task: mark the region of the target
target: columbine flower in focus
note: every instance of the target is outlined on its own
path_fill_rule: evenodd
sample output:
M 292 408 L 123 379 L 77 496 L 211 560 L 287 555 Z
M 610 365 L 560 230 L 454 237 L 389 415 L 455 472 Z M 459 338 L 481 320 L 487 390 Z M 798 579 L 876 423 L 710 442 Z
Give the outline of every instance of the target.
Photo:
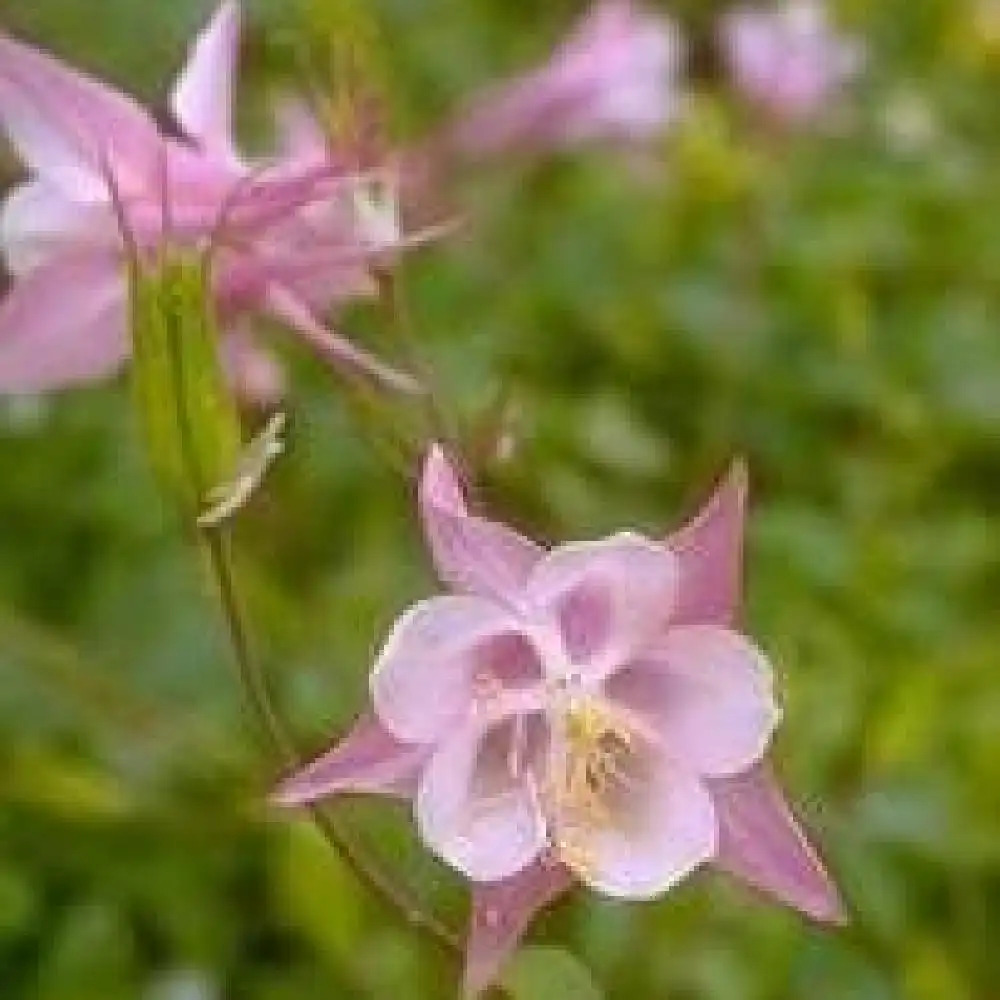
M 733 10 L 722 20 L 721 37 L 725 58 L 735 85 L 745 97 L 778 121 L 796 123 L 813 119 L 827 108 L 840 89 L 861 70 L 864 51 L 858 41 L 838 35 L 821 0 L 790 0 L 786 5 L 777 9 L 746 7 Z
M 339 369 L 374 378 L 394 388 L 412 390 L 416 384 L 323 326 L 319 319 L 335 302 L 376 291 L 367 264 L 369 249 L 358 239 L 351 212 L 339 212 L 337 225 L 317 235 L 309 210 L 318 200 L 337 201 L 338 180 L 324 163 L 286 160 L 260 167 L 245 163 L 235 148 L 232 132 L 232 100 L 239 31 L 239 6 L 228 0 L 193 45 L 190 58 L 173 91 L 171 108 L 184 136 L 175 139 L 162 133 L 152 118 L 131 99 L 29 47 L 0 35 L 0 120 L 32 176 L 10 194 L 3 208 L 0 241 L 15 284 L 0 307 L 0 392 L 43 392 L 115 373 L 128 355 L 125 237 L 143 252 L 168 242 L 212 251 L 216 304 L 227 327 L 235 330 L 246 313 L 263 313 L 296 330 L 315 352 Z M 247 346 L 236 344 L 234 373 L 247 371 Z M 273 382 L 260 357 L 253 363 L 254 383 Z M 258 395 L 261 384 L 250 384 L 247 392 Z
M 280 786 L 275 800 L 291 807 L 341 792 L 371 792 L 411 797 L 421 837 L 433 852 L 472 881 L 473 911 L 468 941 L 466 988 L 473 995 L 491 983 L 537 911 L 579 881 L 608 896 L 642 900 L 665 892 L 703 863 L 712 862 L 821 921 L 841 920 L 839 897 L 771 776 L 765 757 L 779 716 L 767 657 L 735 628 L 740 588 L 745 479 L 737 467 L 695 521 L 661 541 L 626 532 L 607 539 L 546 550 L 507 527 L 469 512 L 457 476 L 438 447 L 424 465 L 420 499 L 426 539 L 448 594 L 419 603 L 400 618 L 379 656 L 370 681 L 374 708 L 342 742 Z
M 679 106 L 677 82 L 684 60 L 684 46 L 677 26 L 666 17 L 639 9 L 631 0 L 600 0 L 544 66 L 489 91 L 471 102 L 446 133 L 445 145 L 453 154 L 474 159 L 503 152 L 538 150 L 593 141 L 640 141 L 654 137 L 676 118 Z

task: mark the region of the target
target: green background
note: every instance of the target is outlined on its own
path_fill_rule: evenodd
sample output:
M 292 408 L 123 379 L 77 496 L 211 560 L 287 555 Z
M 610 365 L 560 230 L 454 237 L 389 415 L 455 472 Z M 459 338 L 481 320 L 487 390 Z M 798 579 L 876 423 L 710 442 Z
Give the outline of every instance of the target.
M 798 136 L 760 127 L 719 83 L 711 42 L 712 3 L 674 6 L 696 39 L 700 95 L 675 137 L 639 159 L 590 152 L 532 165 L 497 162 L 447 193 L 469 218 L 459 238 L 407 260 L 406 279 L 422 355 L 454 420 L 489 440 L 490 413 L 503 409 L 516 445 L 512 460 L 491 467 L 488 493 L 498 511 L 546 538 L 589 537 L 623 526 L 665 531 L 691 512 L 735 453 L 748 458 L 752 477 L 746 626 L 775 659 L 787 711 L 775 751 L 781 772 L 843 887 L 853 918 L 850 929 L 826 933 L 710 874 L 699 875 L 655 905 L 615 905 L 580 894 L 537 923 L 535 936 L 583 959 L 607 996 L 688 1000 L 992 1000 L 1000 983 L 1000 505 L 1000 45 L 985 35 L 968 0 L 844 2 L 841 17 L 869 46 L 868 70 L 829 122 Z M 125 382 L 48 399 L 0 402 L 0 995 L 5 1000 L 284 1000 L 335 997 L 453 997 L 456 971 L 367 896 L 306 825 L 268 814 L 261 801 L 279 773 L 243 715 L 220 623 L 198 563 L 159 502 L 142 458 Z M 433 587 L 405 479 L 400 477 L 335 382 L 292 348 L 292 446 L 240 527 L 241 579 L 261 652 L 304 749 L 317 750 L 362 707 L 370 657 L 398 611 Z M 434 124 L 476 87 L 541 58 L 584 6 L 507 0 L 382 0 L 382 71 L 401 136 Z M 0 0 L 1 24 L 161 106 L 168 81 L 211 6 L 203 0 Z M 369 802 L 339 809 L 369 854 L 397 867 L 453 925 L 465 915 L 458 880 L 423 857 L 402 809 Z M 259 134 L 270 87 L 289 84 L 306 41 L 288 3 L 255 3 L 244 50 L 241 109 L 249 135 Z M 343 317 L 343 327 L 384 348 L 380 325 L 362 308 Z M 535 963 L 519 977 L 523 996 L 555 997 Z

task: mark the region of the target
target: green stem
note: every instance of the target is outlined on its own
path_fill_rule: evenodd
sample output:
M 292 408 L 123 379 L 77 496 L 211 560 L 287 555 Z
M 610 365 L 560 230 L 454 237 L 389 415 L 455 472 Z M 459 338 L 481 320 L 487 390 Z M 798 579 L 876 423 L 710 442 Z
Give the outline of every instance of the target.
M 247 627 L 237 593 L 227 540 L 220 529 L 212 528 L 202 532 L 212 574 L 216 584 L 239 675 L 240 684 L 258 727 L 265 736 L 273 752 L 291 769 L 302 763 L 273 705 L 266 680 L 251 653 Z M 316 806 L 310 806 L 310 815 L 319 831 L 361 882 L 386 905 L 397 912 L 411 927 L 423 933 L 451 957 L 462 957 L 462 948 L 455 934 L 443 923 L 422 909 L 418 902 L 402 889 L 385 873 L 370 865 L 335 819 Z
M 238 672 L 238 679 L 249 707 L 261 731 L 265 734 L 271 746 L 286 764 L 296 763 L 296 754 L 290 740 L 285 733 L 273 705 L 265 678 L 256 666 L 251 653 L 248 631 L 237 595 L 228 538 L 221 529 L 208 529 L 201 532 L 211 572 L 215 584 Z
M 229 542 L 223 526 L 200 529 L 200 535 L 217 591 L 238 671 L 239 681 L 248 705 L 269 745 L 285 766 L 294 768 L 302 765 L 294 744 L 274 707 L 264 674 L 252 653 L 249 630 L 237 590 Z M 425 911 L 410 893 L 400 888 L 390 876 L 368 862 L 336 821 L 316 806 L 311 806 L 310 813 L 319 831 L 361 882 L 388 907 L 399 913 L 410 926 L 423 933 L 450 956 L 460 959 L 464 949 L 450 928 Z M 174 401 L 183 471 L 190 485 L 195 512 L 213 483 L 208 483 L 198 458 L 188 411 L 183 399 L 185 371 L 179 340 L 183 332 L 172 326 L 167 343 L 175 393 Z

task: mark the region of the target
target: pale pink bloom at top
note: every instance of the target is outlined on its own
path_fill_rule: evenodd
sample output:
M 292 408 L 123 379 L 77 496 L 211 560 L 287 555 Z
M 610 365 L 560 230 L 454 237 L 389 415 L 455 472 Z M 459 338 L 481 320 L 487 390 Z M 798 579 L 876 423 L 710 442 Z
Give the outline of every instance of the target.
M 545 149 L 594 141 L 644 141 L 657 135 L 678 116 L 678 78 L 684 63 L 684 48 L 678 28 L 667 17 L 642 10 L 630 0 L 598 0 L 590 12 L 543 66 L 474 98 L 446 132 L 445 144 L 462 156 L 475 158 L 500 152 Z
M 287 159 L 261 167 L 244 162 L 232 137 L 232 101 L 239 32 L 239 3 L 227 0 L 193 45 L 190 58 L 173 91 L 170 105 L 183 135 L 176 139 L 161 133 L 152 117 L 131 99 L 29 47 L 0 34 L 0 122 L 29 169 L 31 178 L 8 195 L 0 221 L 0 242 L 15 284 L 0 306 L 0 392 L 39 392 L 106 376 L 117 370 L 130 352 L 126 313 L 127 287 L 122 226 L 141 250 L 149 251 L 167 241 L 204 250 L 212 243 L 218 308 L 227 327 L 248 312 L 267 314 L 299 332 L 310 346 L 337 368 L 375 378 L 395 388 L 414 390 L 413 380 L 392 370 L 322 325 L 319 317 L 336 302 L 375 290 L 367 264 L 371 251 L 359 240 L 349 213 L 340 212 L 341 226 L 317 233 L 309 214 L 315 204 L 344 198 L 326 162 Z
M 423 242 L 451 226 L 431 225 L 423 235 L 406 237 L 402 220 L 436 215 L 435 205 L 457 168 L 519 153 L 543 153 L 590 143 L 636 143 L 656 138 L 677 118 L 681 102 L 677 92 L 685 51 L 678 27 L 666 17 L 643 10 L 630 0 L 597 0 L 591 10 L 543 65 L 480 93 L 415 148 L 399 150 L 375 169 L 361 173 L 352 195 L 360 231 L 374 248 Z M 279 106 L 279 128 L 283 148 L 294 158 L 333 155 L 351 157 L 351 150 L 330 150 L 330 139 L 303 105 L 288 100 Z
M 768 658 L 734 627 L 739 598 L 745 477 L 738 467 L 694 522 L 662 541 L 631 533 L 546 550 L 513 530 L 469 511 L 456 475 L 439 447 L 427 459 L 421 485 L 421 508 L 428 545 L 448 594 L 419 603 L 400 618 L 377 659 L 371 682 L 374 712 L 363 717 L 346 740 L 282 784 L 275 800 L 294 806 L 340 792 L 379 792 L 411 798 L 420 835 L 431 850 L 473 882 L 473 913 L 468 942 L 466 988 L 473 995 L 490 983 L 537 911 L 579 881 L 608 896 L 640 900 L 662 894 L 704 862 L 713 862 L 820 920 L 841 919 L 838 896 L 767 771 L 765 755 L 779 717 Z
M 746 7 L 733 10 L 722 21 L 721 36 L 725 57 L 735 84 L 745 97 L 779 120 L 794 122 L 811 119 L 825 110 L 843 86 L 860 71 L 863 61 L 863 50 L 859 42 L 841 35 L 831 23 L 825 6 L 818 0 L 791 0 L 777 9 Z
M 341 149 L 304 105 L 288 98 L 278 105 L 280 148 L 293 160 L 336 159 L 347 181 L 353 164 L 353 182 L 347 188 L 360 241 L 372 252 L 382 255 L 444 235 L 454 228 L 455 220 L 442 212 L 441 203 L 457 168 L 519 153 L 545 153 L 562 148 L 602 142 L 634 143 L 655 138 L 677 118 L 680 102 L 677 87 L 685 50 L 677 26 L 664 16 L 642 10 L 630 0 L 597 0 L 592 9 L 544 65 L 473 97 L 457 114 L 412 148 L 400 148 L 372 163 L 371 149 Z

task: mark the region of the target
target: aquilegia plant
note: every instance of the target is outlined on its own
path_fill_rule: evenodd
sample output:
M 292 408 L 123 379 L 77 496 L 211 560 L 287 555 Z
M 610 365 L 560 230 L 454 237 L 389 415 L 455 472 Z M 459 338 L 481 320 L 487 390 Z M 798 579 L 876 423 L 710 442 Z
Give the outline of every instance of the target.
M 343 376 L 388 394 L 425 397 L 432 387 L 353 343 L 330 325 L 344 301 L 383 295 L 405 251 L 448 235 L 448 219 L 420 226 L 457 171 L 488 158 L 571 149 L 587 142 L 630 144 L 656 138 L 683 113 L 684 47 L 674 24 L 625 0 L 600 0 L 544 65 L 485 91 L 422 142 L 395 150 L 384 135 L 364 148 L 314 106 L 286 98 L 281 105 L 274 155 L 254 162 L 239 152 L 232 126 L 240 10 L 227 0 L 195 42 L 170 100 L 174 128 L 164 129 L 132 99 L 0 34 L 0 121 L 30 173 L 4 203 L 0 241 L 14 281 L 0 307 L 0 392 L 39 393 L 109 376 L 131 356 L 134 393 L 150 456 L 161 482 L 208 558 L 247 696 L 288 775 L 271 797 L 278 807 L 309 808 L 328 839 L 370 886 L 465 957 L 464 989 L 472 997 L 496 982 L 535 914 L 576 885 L 626 901 L 659 897 L 702 865 L 715 865 L 823 923 L 844 920 L 838 893 L 783 796 L 768 760 L 781 715 L 768 656 L 739 629 L 747 472 L 737 463 L 693 521 L 657 539 L 626 530 L 606 539 L 545 547 L 470 506 L 460 474 L 462 441 L 420 443 L 419 517 L 444 592 L 416 604 L 400 617 L 373 664 L 370 705 L 347 735 L 312 763 L 300 762 L 255 661 L 229 555 L 227 524 L 252 497 L 283 447 L 281 412 L 245 446 L 234 394 L 271 399 L 284 385 L 275 361 L 247 336 L 257 315 L 290 327 Z M 442 922 L 406 901 L 392 873 L 373 870 L 319 801 L 347 792 L 386 795 L 407 800 L 426 849 L 469 882 L 473 906 L 464 946 Z M 724 25 L 735 75 L 746 91 L 789 118 L 811 112 L 848 69 L 848 57 L 812 5 L 785 24 L 738 12 Z

